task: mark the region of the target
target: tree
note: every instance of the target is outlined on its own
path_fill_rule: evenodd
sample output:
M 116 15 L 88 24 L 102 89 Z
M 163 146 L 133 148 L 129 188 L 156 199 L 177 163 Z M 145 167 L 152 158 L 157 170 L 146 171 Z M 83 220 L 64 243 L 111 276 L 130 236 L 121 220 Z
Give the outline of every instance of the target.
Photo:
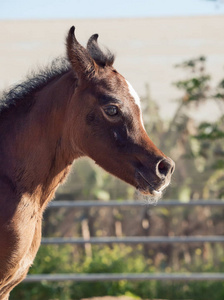
M 195 160 L 195 166 L 201 174 L 203 172 L 204 184 L 201 197 L 206 198 L 224 198 L 224 116 L 224 80 L 222 80 L 214 87 L 211 86 L 211 77 L 206 70 L 206 58 L 202 56 L 197 58 L 186 61 L 176 66 L 187 71 L 190 76 L 184 80 L 179 81 L 174 84 L 179 89 L 183 91 L 183 96 L 179 101 L 179 107 L 173 121 L 173 125 L 177 122 L 181 114 L 185 114 L 187 110 L 192 109 L 192 102 L 194 109 L 200 109 L 203 104 L 207 101 L 215 101 L 219 108 L 222 116 L 214 123 L 205 121 L 196 126 L 196 130 L 195 134 L 190 136 L 191 146 L 188 155 Z

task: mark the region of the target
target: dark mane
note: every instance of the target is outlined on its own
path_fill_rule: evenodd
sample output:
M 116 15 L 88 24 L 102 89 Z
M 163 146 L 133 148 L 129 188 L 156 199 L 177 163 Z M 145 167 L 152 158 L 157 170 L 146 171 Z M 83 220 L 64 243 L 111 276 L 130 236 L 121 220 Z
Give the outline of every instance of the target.
M 16 85 L 12 88 L 3 92 L 0 96 L 0 114 L 6 111 L 10 108 L 25 103 L 28 107 L 32 106 L 34 94 L 41 89 L 47 84 L 51 81 L 61 76 L 70 70 L 71 68 L 70 64 L 66 58 L 58 58 L 53 61 L 49 67 L 41 69 L 37 72 L 33 72 L 28 76 L 26 80 Z
M 9 109 L 18 105 L 23 105 L 23 104 L 27 106 L 27 111 L 31 107 L 34 102 L 34 94 L 41 89 L 50 82 L 58 77 L 59 77 L 71 70 L 71 65 L 67 58 L 55 58 L 49 67 L 43 69 L 39 69 L 38 72 L 33 72 L 28 76 L 26 80 L 18 84 L 7 90 L 3 91 L 0 95 L 0 114 L 1 114 Z M 97 41 L 98 35 L 93 35 L 89 40 L 87 47 L 87 49 L 90 55 L 95 61 L 95 62 L 102 67 L 109 66 L 113 64 L 115 57 L 107 48 L 106 54 L 98 47 Z

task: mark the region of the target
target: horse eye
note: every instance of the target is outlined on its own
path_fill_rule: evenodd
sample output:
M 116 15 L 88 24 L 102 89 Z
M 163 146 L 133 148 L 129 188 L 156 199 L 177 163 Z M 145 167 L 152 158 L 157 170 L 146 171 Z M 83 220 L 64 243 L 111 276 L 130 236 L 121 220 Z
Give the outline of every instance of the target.
M 110 105 L 112 106 L 109 106 L 104 109 L 105 113 L 109 116 L 114 116 L 118 114 L 118 110 L 117 106 L 116 106 Z

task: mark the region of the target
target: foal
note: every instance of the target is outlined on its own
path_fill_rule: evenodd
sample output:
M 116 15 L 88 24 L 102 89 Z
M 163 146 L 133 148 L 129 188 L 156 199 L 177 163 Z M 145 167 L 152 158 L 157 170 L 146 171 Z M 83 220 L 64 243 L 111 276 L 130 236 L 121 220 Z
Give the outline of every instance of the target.
M 40 244 L 42 215 L 47 204 L 52 198 L 59 184 L 65 179 L 74 160 L 87 155 L 107 171 L 132 185 L 145 194 L 160 197 L 165 187 L 169 184 L 174 168 L 174 162 L 167 157 L 155 146 L 147 135 L 143 124 L 139 98 L 129 83 L 113 67 L 114 58 L 110 51 L 106 54 L 101 51 L 97 43 L 98 35 L 93 35 L 89 40 L 86 48 L 82 47 L 75 38 L 73 26 L 67 36 L 67 58 L 61 68 L 46 71 L 16 87 L 3 97 L 0 103 L 0 243 L 0 300 L 7 299 L 12 288 L 24 279 L 34 259 Z

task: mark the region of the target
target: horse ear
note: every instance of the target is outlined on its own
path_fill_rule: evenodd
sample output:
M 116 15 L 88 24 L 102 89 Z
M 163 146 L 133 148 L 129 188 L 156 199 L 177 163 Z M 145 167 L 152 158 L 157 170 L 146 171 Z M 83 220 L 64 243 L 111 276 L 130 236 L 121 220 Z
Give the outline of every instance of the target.
M 79 77 L 84 78 L 91 78 L 94 76 L 96 69 L 96 65 L 94 61 L 91 57 L 87 50 L 82 46 L 80 45 L 75 36 L 75 28 L 76 27 L 72 26 L 69 31 L 66 42 L 67 50 L 67 54 L 70 61 L 74 69 Z
M 98 39 L 98 34 L 93 34 L 89 39 L 87 45 L 87 49 L 91 56 L 98 65 L 102 67 L 108 66 L 112 66 L 114 62 L 114 56 L 107 48 L 107 52 L 105 53 L 101 50 L 99 46 L 97 41 Z

